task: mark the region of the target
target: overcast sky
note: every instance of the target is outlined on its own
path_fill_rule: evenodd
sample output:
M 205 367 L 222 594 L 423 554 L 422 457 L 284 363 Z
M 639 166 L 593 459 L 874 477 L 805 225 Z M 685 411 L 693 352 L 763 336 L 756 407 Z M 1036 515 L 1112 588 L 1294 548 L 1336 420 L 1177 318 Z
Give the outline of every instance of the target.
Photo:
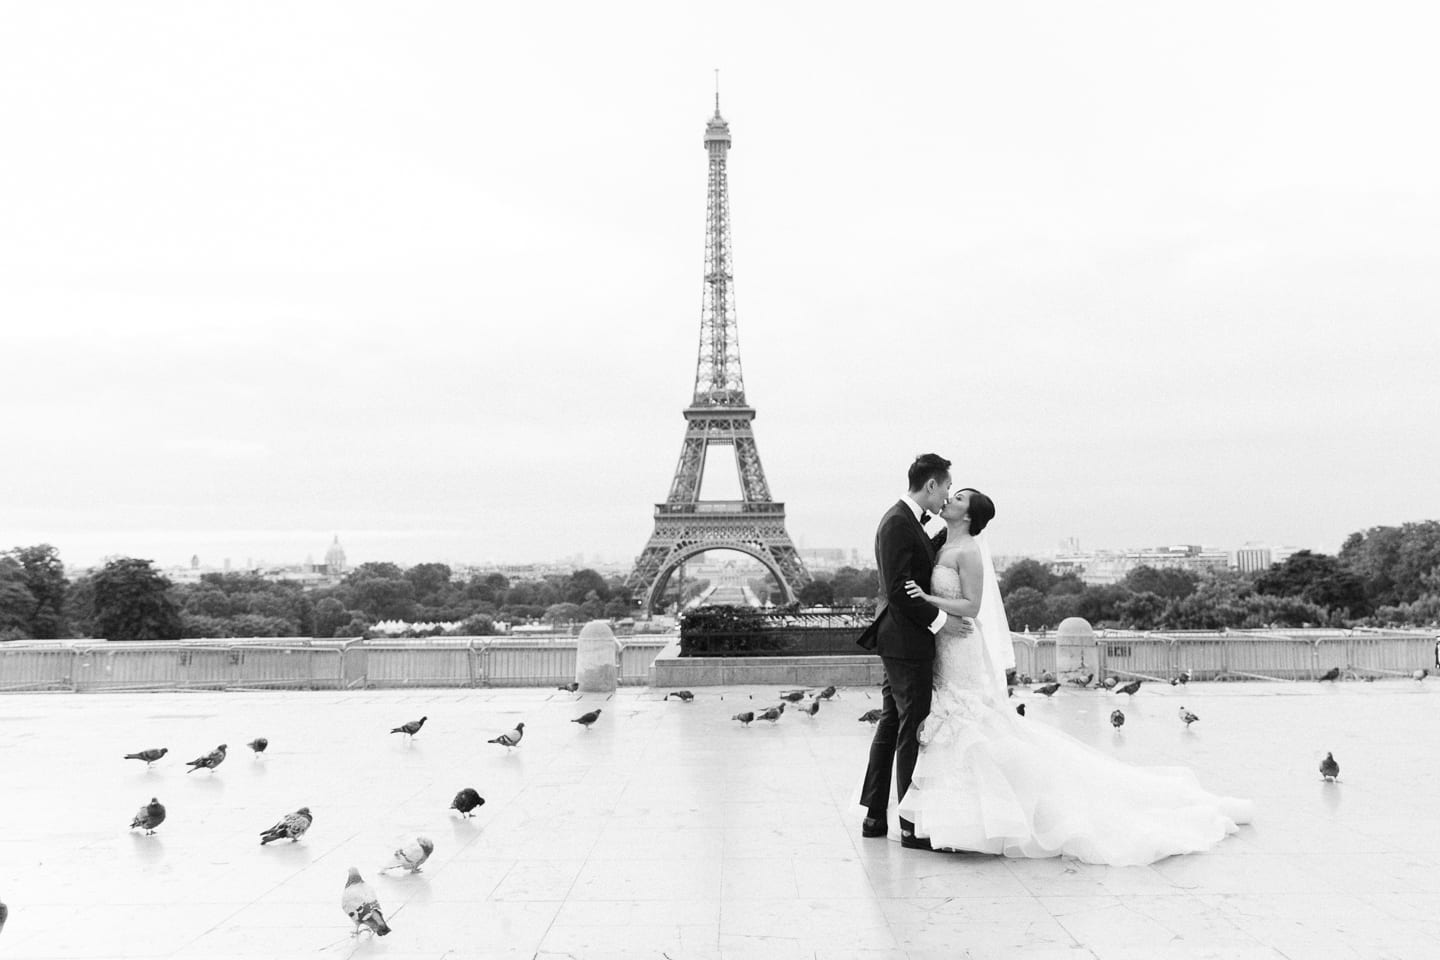
M 1051 2 L 901 4 L 343 3 L 17 3 L 0 6 L 0 548 L 48 540 L 73 564 L 119 553 L 175 562 L 320 557 L 337 532 L 352 560 L 531 560 L 577 554 L 628 561 L 644 546 L 675 469 L 696 369 L 705 217 L 705 128 L 720 67 L 722 112 L 731 125 L 730 183 L 741 356 L 760 454 L 792 536 L 803 547 L 867 547 L 914 454 L 934 450 L 956 461 L 955 479 L 994 496 L 996 552 L 1048 551 L 1067 536 L 1087 547 L 1261 541 L 1334 551 L 1351 530 L 1440 516 L 1440 233 L 1437 20 L 1430 4 Z M 739 488 L 711 472 L 707 496 Z

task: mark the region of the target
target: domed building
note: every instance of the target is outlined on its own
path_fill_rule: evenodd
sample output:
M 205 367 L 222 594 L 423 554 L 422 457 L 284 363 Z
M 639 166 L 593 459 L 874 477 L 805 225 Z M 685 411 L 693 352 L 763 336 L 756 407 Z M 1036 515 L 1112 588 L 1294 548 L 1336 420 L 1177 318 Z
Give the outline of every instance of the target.
M 346 555 L 338 540 L 338 535 L 335 535 L 333 542 L 327 551 L 325 556 L 326 570 L 329 575 L 336 576 L 343 574 L 346 568 Z

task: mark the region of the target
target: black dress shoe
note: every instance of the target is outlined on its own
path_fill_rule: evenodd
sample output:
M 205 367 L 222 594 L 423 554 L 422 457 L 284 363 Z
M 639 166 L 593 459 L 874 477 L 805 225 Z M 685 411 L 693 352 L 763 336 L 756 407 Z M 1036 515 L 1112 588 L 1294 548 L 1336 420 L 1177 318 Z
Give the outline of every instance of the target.
M 906 848 L 933 851 L 934 848 L 929 838 L 923 838 L 917 837 L 912 833 L 906 832 L 902 832 L 901 837 L 901 845 Z
M 884 819 L 871 817 L 865 817 L 862 822 L 862 837 L 868 838 L 885 837 L 888 833 L 888 825 Z

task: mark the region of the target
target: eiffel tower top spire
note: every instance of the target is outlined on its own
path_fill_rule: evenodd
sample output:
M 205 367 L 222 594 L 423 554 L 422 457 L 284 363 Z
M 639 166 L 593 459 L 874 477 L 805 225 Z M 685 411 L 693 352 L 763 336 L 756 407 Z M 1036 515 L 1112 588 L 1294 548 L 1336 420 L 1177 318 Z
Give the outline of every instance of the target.
M 717 69 L 716 107 L 714 115 L 707 123 L 704 142 L 709 158 L 705 259 L 700 340 L 692 405 L 696 407 L 745 407 L 746 403 L 740 359 L 733 287 L 728 189 L 726 162 L 731 140 L 728 124 L 720 113 Z

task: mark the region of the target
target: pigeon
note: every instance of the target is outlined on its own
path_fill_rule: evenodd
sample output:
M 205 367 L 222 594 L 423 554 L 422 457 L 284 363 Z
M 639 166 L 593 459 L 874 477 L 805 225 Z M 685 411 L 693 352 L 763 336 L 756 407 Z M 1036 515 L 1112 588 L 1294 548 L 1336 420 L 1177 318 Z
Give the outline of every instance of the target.
M 758 715 L 758 719 L 763 719 L 773 723 L 779 719 L 783 711 L 780 707 L 771 707 Z
M 1335 761 L 1332 753 L 1327 752 L 1326 758 L 1320 762 L 1319 770 L 1323 779 L 1332 782 L 1338 778 L 1339 770 L 1338 762 Z
M 1125 724 L 1125 716 L 1121 710 L 1115 708 L 1110 715 L 1110 721 L 1112 726 L 1117 730 Z
M 1319 677 L 1319 681 L 1334 681 L 1338 680 L 1341 674 L 1341 669 L 1337 667 L 1333 667 L 1324 674 Z
M 695 695 L 690 690 L 682 690 L 669 692 L 663 699 L 669 700 L 672 696 L 687 703 L 693 700 Z
M 411 721 L 390 730 L 390 733 L 401 733 L 411 738 L 418 733 L 428 719 L 426 716 L 422 716 L 419 720 Z
M 213 752 L 189 762 L 190 768 L 186 774 L 203 768 L 212 770 L 226 759 L 227 745 L 221 744 Z
M 468 818 L 473 815 L 473 811 L 480 806 L 484 805 L 485 801 L 473 787 L 466 787 L 457 792 L 452 802 L 450 809 L 459 811 L 461 815 Z
M 392 931 L 386 923 L 378 901 L 373 891 L 360 875 L 356 868 L 350 867 L 341 902 L 342 908 L 355 924 L 354 936 L 358 936 L 362 925 L 369 927 L 376 936 L 384 936 Z
M 1185 722 L 1187 729 L 1192 724 L 1200 719 L 1197 715 L 1187 709 L 1182 705 L 1179 709 L 1179 716 L 1181 720 Z
M 1026 706 L 1023 702 L 1016 705 L 1016 713 L 1022 717 L 1026 715 Z
M 813 717 L 817 715 L 819 710 L 820 702 L 817 698 L 811 701 L 810 706 L 800 708 L 801 712 Z
M 1041 674 L 1040 681 L 1043 683 L 1050 683 L 1056 681 L 1056 676 L 1051 672 L 1047 671 Z
M 581 724 L 587 729 L 600 718 L 602 710 L 598 708 L 572 720 L 572 722 Z
M 1093 681 L 1095 673 L 1091 672 L 1082 677 L 1071 677 L 1068 682 L 1080 688 L 1085 688 Z
M 149 803 L 141 807 L 134 817 L 130 826 L 130 829 L 143 828 L 147 835 L 154 834 L 155 830 L 166 818 L 166 808 L 153 796 Z
M 1050 697 L 1061 688 L 1059 682 L 1049 682 L 1042 686 L 1036 688 L 1036 692 L 1044 695 Z
M 557 689 L 562 691 L 573 692 L 578 692 L 579 682 L 573 681 L 570 683 L 561 685 Z
M 880 708 L 876 708 L 868 711 L 861 715 L 858 719 L 860 721 L 875 724 L 881 719 L 882 712 Z
M 1021 673 L 1016 676 L 1015 685 L 1020 686 L 1027 686 L 1032 685 L 1033 681 L 1030 675 Z
M 308 807 L 302 807 L 293 813 L 286 815 L 269 828 L 260 834 L 262 846 L 274 841 L 287 838 L 293 843 L 306 833 L 313 822 L 313 817 Z
M 166 747 L 148 749 L 125 755 L 124 759 L 137 759 L 146 761 L 147 768 L 154 762 L 162 758 L 169 751 Z
M 498 744 L 505 746 L 508 750 L 518 746 L 522 738 L 525 724 L 522 722 L 517 722 L 515 728 L 492 739 L 486 742 Z
M 1417 681 L 1423 681 L 1428 675 L 1428 669 L 1423 668 L 1413 671 L 1412 678 Z
M 252 750 L 257 757 L 268 748 L 268 739 L 264 737 L 258 737 L 247 744 Z
M 836 695 L 837 689 L 835 686 L 831 685 L 825 688 L 819 693 L 816 696 L 817 699 L 824 700 L 830 700 Z
M 1187 684 L 1192 675 L 1189 670 L 1184 670 L 1176 676 L 1171 678 L 1169 682 L 1173 686 L 1178 685 Z
M 0 900 L 0 931 L 2 931 L 8 916 L 8 908 L 4 902 Z
M 1143 680 L 1137 679 L 1117 688 L 1117 692 L 1132 695 L 1140 689 Z
M 805 690 L 791 690 L 780 693 L 780 699 L 793 703 L 797 703 L 805 697 Z
M 428 837 L 418 836 L 405 846 L 394 851 L 392 863 L 381 869 L 403 868 L 413 874 L 419 872 L 421 867 L 433 852 L 434 846 L 432 841 Z
M 734 715 L 731 719 L 741 722 L 743 726 L 747 726 L 755 719 L 755 715 L 753 711 L 746 711 Z
M 1107 690 L 1112 689 L 1118 684 L 1118 677 L 1111 676 L 1104 679 L 1101 685 Z

